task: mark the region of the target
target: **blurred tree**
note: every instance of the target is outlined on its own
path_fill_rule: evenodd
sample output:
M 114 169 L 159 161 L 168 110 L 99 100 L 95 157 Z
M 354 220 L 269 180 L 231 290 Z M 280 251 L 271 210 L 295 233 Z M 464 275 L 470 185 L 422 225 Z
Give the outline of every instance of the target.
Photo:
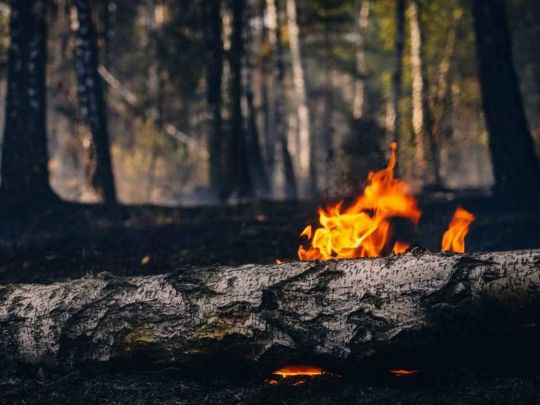
M 298 129 L 298 172 L 303 184 L 303 193 L 304 197 L 311 198 L 316 194 L 316 182 L 315 165 L 313 161 L 313 154 L 312 137 L 310 125 L 310 115 L 307 100 L 305 74 L 300 43 L 300 37 L 297 14 L 296 0 L 286 0 L 288 37 L 292 64 L 292 71 L 296 102 Z
M 485 117 L 490 136 L 490 148 L 495 180 L 495 191 L 504 194 L 510 194 L 519 199 L 537 204 L 540 193 L 540 168 L 526 119 L 517 76 L 513 66 L 511 40 L 508 25 L 504 0 L 473 0 L 472 6 L 476 36 L 479 73 Z
M 50 200 L 55 198 L 49 184 L 47 140 L 46 127 L 46 90 L 45 83 L 47 52 L 47 29 L 46 18 L 47 2 L 43 0 L 20 0 L 11 2 L 10 27 L 10 41 L 8 61 L 8 83 L 1 173 L 2 177 L 0 191 L 3 200 L 26 202 L 41 200 Z
M 366 32 L 368 27 L 370 7 L 370 0 L 356 0 L 355 6 L 356 28 L 356 55 L 355 78 L 353 105 L 353 118 L 358 119 L 363 118 L 366 107 L 365 106 L 366 68 Z
M 88 161 L 85 172 L 89 183 L 94 189 L 98 196 L 106 202 L 117 202 L 109 143 L 109 135 L 107 117 L 107 108 L 104 95 L 101 78 L 98 72 L 99 60 L 96 31 L 92 19 L 92 8 L 89 0 L 76 0 L 75 4 L 77 12 L 77 36 L 75 52 L 78 94 L 82 114 L 90 130 L 91 134 L 88 144 Z
M 244 45 L 243 41 L 244 25 L 244 16 L 246 5 L 246 0 L 231 0 L 232 14 L 232 22 L 231 45 L 229 58 L 230 72 L 230 99 L 231 107 L 229 140 L 227 154 L 229 185 L 227 194 L 236 193 L 240 199 L 252 196 L 254 192 L 251 179 L 247 154 L 246 132 L 244 129 L 244 123 L 242 111 L 242 63 L 244 56 Z
M 413 78 L 412 87 L 412 126 L 415 138 L 415 152 L 417 177 L 434 185 L 441 186 L 440 166 L 438 162 L 438 156 L 437 146 L 432 137 L 433 135 L 432 114 L 429 102 L 429 86 L 428 75 L 425 57 L 423 29 L 421 19 L 421 2 L 418 0 L 409 0 L 408 9 L 410 28 L 411 65 Z
M 405 0 L 396 0 L 395 23 L 395 37 L 394 41 L 395 51 L 394 67 L 392 75 L 392 94 L 390 108 L 391 106 L 390 118 L 388 124 L 388 131 L 392 139 L 399 139 L 400 119 L 400 112 L 399 110 L 402 91 L 403 61 L 404 46 L 405 26 Z
M 220 199 L 223 197 L 222 182 L 222 172 L 223 152 L 222 145 L 223 141 L 222 132 L 222 97 L 221 93 L 223 70 L 222 16 L 221 15 L 221 0 L 207 0 L 204 5 L 205 9 L 205 18 L 207 22 L 205 26 L 206 55 L 207 57 L 206 70 L 207 101 L 210 108 L 211 118 L 211 127 L 208 141 L 209 153 L 209 173 L 210 185 L 215 196 Z
M 275 115 L 274 117 L 275 129 L 278 139 L 283 168 L 284 184 L 284 194 L 286 199 L 297 199 L 297 184 L 292 161 L 288 146 L 287 131 L 285 127 L 285 99 L 284 95 L 285 89 L 285 67 L 283 57 L 283 50 L 281 34 L 281 18 L 282 14 L 279 5 L 278 0 L 266 0 L 269 25 L 268 35 L 275 67 L 275 79 L 276 85 L 274 91 Z
M 259 136 L 259 130 L 257 124 L 257 112 L 255 108 L 254 101 L 253 78 L 252 73 L 254 69 L 253 58 L 254 49 L 257 45 L 254 40 L 252 30 L 252 23 L 245 24 L 244 36 L 245 48 L 243 62 L 243 94 L 245 101 L 247 122 L 246 131 L 246 147 L 251 179 L 256 195 L 268 198 L 272 196 L 272 190 L 265 167 L 260 145 Z M 258 17 L 253 6 L 253 2 L 250 2 L 251 7 L 248 7 L 247 20 L 251 22 L 256 20 Z M 260 24 L 253 24 L 257 26 Z

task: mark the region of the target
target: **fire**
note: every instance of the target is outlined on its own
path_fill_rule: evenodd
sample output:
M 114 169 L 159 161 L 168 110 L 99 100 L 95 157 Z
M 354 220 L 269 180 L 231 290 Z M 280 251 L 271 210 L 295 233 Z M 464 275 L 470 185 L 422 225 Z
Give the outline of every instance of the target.
M 395 369 L 393 370 L 389 370 L 390 373 L 397 377 L 407 376 L 410 375 L 418 373 L 419 370 L 403 369 Z
M 391 157 L 387 167 L 379 171 L 370 173 L 368 177 L 368 184 L 361 195 L 349 207 L 343 208 L 343 201 L 323 209 L 319 208 L 319 216 L 320 226 L 313 231 L 312 226 L 307 226 L 300 235 L 311 241 L 311 245 L 306 249 L 301 245 L 298 250 L 298 255 L 301 260 L 307 261 L 367 257 L 379 257 L 387 247 L 391 239 L 391 228 L 390 217 L 401 217 L 411 220 L 416 226 L 421 215 L 417 202 L 408 185 L 404 182 L 395 178 L 394 171 L 396 164 L 396 151 L 397 145 L 394 141 L 390 146 L 391 150 Z M 402 253 L 410 246 L 406 243 L 397 241 L 393 247 L 395 253 Z
M 465 238 L 468 233 L 470 224 L 474 221 L 475 217 L 473 214 L 460 207 L 458 207 L 455 212 L 447 230 L 443 235 L 442 244 L 442 251 L 445 252 L 464 253 L 465 249 Z

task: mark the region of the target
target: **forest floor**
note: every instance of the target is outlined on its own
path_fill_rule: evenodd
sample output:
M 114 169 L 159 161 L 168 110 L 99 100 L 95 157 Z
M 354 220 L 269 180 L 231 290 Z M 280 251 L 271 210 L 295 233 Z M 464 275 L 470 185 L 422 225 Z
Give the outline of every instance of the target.
M 0 284 L 25 282 L 48 283 L 105 271 L 120 275 L 141 275 L 168 272 L 191 266 L 215 264 L 234 265 L 249 263 L 273 263 L 276 259 L 295 260 L 300 239 L 298 235 L 307 224 L 314 224 L 317 217 L 315 204 L 262 202 L 237 206 L 183 208 L 169 208 L 150 206 L 111 206 L 62 203 L 33 207 L 31 211 L 20 207 L 0 207 Z M 258 376 L 239 381 L 212 378 L 208 380 L 191 379 L 166 371 L 106 371 L 98 375 L 86 375 L 82 372 L 63 374 L 26 369 L 0 370 L 0 403 L 131 403 L 254 403 L 433 403 L 540 403 L 540 373 L 531 372 L 528 364 L 528 372 L 504 373 L 487 370 L 451 369 L 431 374 L 427 377 L 406 379 L 381 379 L 375 382 L 352 383 L 347 379 L 331 382 L 311 383 L 301 387 L 282 385 L 276 387 L 263 384 L 264 376 Z M 423 213 L 414 242 L 433 251 L 439 251 L 442 235 L 457 205 L 461 205 L 477 216 L 467 239 L 467 251 L 485 251 L 540 248 L 540 212 L 520 211 L 510 203 L 480 195 L 439 194 L 421 196 L 420 205 Z

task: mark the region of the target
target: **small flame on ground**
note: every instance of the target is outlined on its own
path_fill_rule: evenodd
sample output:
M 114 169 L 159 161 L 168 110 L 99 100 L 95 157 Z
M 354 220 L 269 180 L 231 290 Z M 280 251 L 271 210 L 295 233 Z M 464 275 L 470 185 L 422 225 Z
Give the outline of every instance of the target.
M 449 227 L 443 235 L 442 244 L 442 251 L 444 252 L 465 253 L 465 238 L 468 233 L 470 224 L 475 220 L 475 216 L 461 207 L 457 207 L 452 219 L 450 222 Z
M 284 263 L 283 262 L 283 261 L 279 259 L 276 259 L 275 262 L 275 264 L 279 265 Z
M 307 226 L 299 236 L 304 236 L 311 242 L 311 246 L 305 248 L 301 245 L 298 250 L 298 255 L 301 260 L 307 261 L 367 257 L 379 257 L 391 239 L 391 224 L 389 219 L 393 217 L 400 217 L 405 218 L 417 225 L 421 214 L 417 202 L 408 185 L 404 182 L 395 178 L 394 171 L 397 162 L 396 157 L 397 144 L 394 142 L 390 145 L 391 157 L 387 167 L 379 171 L 369 173 L 368 184 L 361 195 L 349 206 L 344 209 L 342 201 L 323 209 L 319 208 L 319 216 L 320 226 L 313 231 L 312 226 Z M 410 246 L 403 242 L 398 242 L 392 247 L 397 254 L 403 252 Z
M 420 370 L 408 369 L 392 369 L 394 370 L 389 370 L 390 373 L 397 377 L 401 377 L 418 373 L 419 371 Z

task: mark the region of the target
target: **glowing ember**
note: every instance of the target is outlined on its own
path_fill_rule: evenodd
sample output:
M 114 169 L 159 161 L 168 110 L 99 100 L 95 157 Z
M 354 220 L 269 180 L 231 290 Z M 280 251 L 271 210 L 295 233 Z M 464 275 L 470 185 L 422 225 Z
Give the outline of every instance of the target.
M 276 259 L 275 262 L 275 264 L 279 264 L 277 265 L 283 264 L 283 261 L 279 259 Z
M 301 245 L 298 250 L 298 255 L 301 260 L 310 261 L 346 258 L 375 257 L 380 256 L 391 240 L 391 225 L 389 219 L 393 217 L 403 217 L 417 224 L 422 212 L 417 208 L 417 202 L 406 183 L 394 177 L 394 171 L 396 164 L 396 143 L 391 143 L 391 157 L 387 167 L 379 171 L 370 173 L 368 177 L 368 184 L 361 195 L 347 208 L 343 208 L 343 201 L 325 208 L 319 208 L 319 216 L 320 226 L 313 232 L 312 226 L 307 226 L 299 236 L 305 236 L 312 244 L 306 249 Z M 394 252 L 399 253 L 403 252 L 408 248 L 408 244 L 397 241 L 393 248 Z
M 460 207 L 458 207 L 455 212 L 448 229 L 443 235 L 442 244 L 442 251 L 445 252 L 464 253 L 465 249 L 465 238 L 468 233 L 470 224 L 474 221 L 475 217 L 473 214 Z
M 393 370 L 389 370 L 390 373 L 397 377 L 400 377 L 414 374 L 418 373 L 419 370 L 401 369 L 395 369 Z
M 321 368 L 317 367 L 309 366 L 287 366 L 289 367 L 284 367 L 277 370 L 272 373 L 274 375 L 279 376 L 282 378 L 288 378 L 298 376 L 308 376 L 306 377 L 320 376 L 324 374 L 324 372 Z

